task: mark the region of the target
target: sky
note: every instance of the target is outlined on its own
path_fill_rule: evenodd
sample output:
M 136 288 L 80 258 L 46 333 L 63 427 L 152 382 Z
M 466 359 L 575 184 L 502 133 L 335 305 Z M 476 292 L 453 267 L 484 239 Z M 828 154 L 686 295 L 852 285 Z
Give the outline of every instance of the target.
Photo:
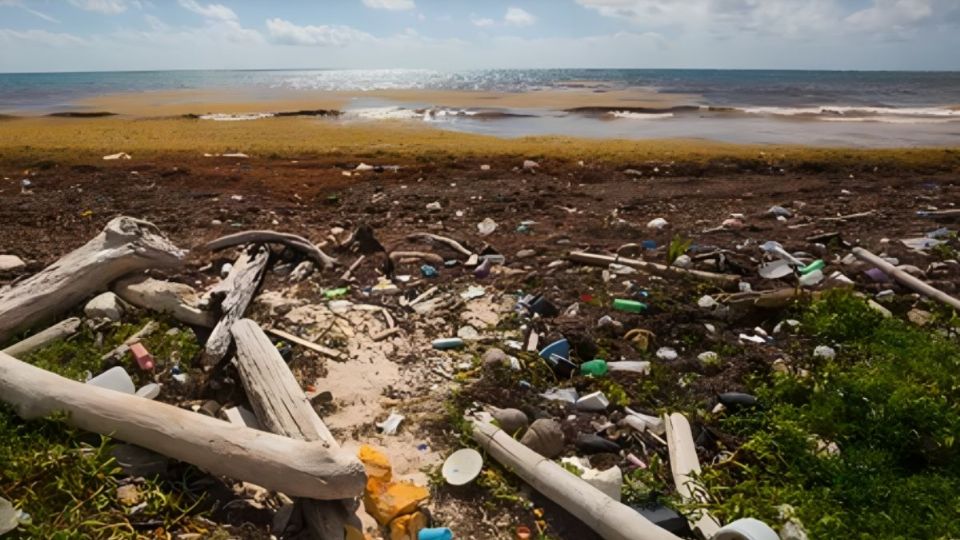
M 202 69 L 413 68 L 448 70 L 498 68 L 644 68 L 960 70 L 960 0 L 307 0 L 0 0 L 0 72 Z

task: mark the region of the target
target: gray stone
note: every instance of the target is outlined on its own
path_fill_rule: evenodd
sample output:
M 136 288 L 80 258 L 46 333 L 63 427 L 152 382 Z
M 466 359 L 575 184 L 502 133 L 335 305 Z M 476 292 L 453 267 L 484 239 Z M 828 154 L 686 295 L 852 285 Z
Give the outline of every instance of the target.
M 106 292 L 99 295 L 88 302 L 84 308 L 84 312 L 87 317 L 93 319 L 101 319 L 105 318 L 114 321 L 119 321 L 123 313 L 123 309 L 119 299 L 113 292 Z
M 512 435 L 516 435 L 523 432 L 529 426 L 529 421 L 526 415 L 521 410 L 510 408 L 505 409 L 493 408 L 492 415 L 499 424 L 502 429 Z
M 26 265 L 23 260 L 16 256 L 12 255 L 0 255 L 0 273 L 7 272 L 17 272 L 23 270 Z
M 508 355 L 502 350 L 498 348 L 490 348 L 483 354 L 482 359 L 484 366 L 493 367 L 499 365 L 505 365 L 509 363 Z
M 523 259 L 532 257 L 536 255 L 536 250 L 530 249 L 525 249 L 517 252 L 516 257 L 518 259 Z
M 549 459 L 552 459 L 562 453 L 564 448 L 564 439 L 560 424 L 552 419 L 538 419 L 532 423 L 521 439 L 521 443 L 525 445 L 532 450 Z

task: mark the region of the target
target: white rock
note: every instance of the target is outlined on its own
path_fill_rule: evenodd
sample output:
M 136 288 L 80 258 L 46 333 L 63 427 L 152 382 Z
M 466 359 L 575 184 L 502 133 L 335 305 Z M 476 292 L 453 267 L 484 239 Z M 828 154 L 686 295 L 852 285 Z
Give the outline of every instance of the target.
M 87 317 L 93 319 L 100 319 L 105 318 L 115 322 L 121 319 L 123 311 L 119 298 L 113 292 L 106 292 L 99 295 L 87 303 L 83 311 Z
M 835 358 L 836 354 L 835 350 L 831 347 L 824 345 L 820 345 L 815 348 L 813 353 L 815 357 L 827 359 L 831 359 Z
M 23 260 L 16 256 L 12 255 L 0 255 L 0 272 L 15 272 L 24 269 L 26 265 Z
M 523 169 L 525 170 L 532 171 L 540 167 L 539 163 L 535 161 L 531 160 L 525 160 L 523 163 Z
M 706 364 L 716 364 L 719 360 L 719 356 L 716 352 L 710 351 L 706 351 L 699 354 L 697 358 L 701 363 Z
M 666 227 L 669 223 L 663 218 L 656 218 L 647 223 L 647 229 L 653 229 L 660 230 Z
M 674 360 L 679 356 L 675 349 L 668 347 L 661 347 L 656 354 L 657 358 L 664 360 L 670 361 Z
M 426 209 L 430 211 L 439 211 L 443 208 L 442 207 L 440 203 L 435 201 L 426 205 Z
M 680 268 L 689 268 L 692 264 L 692 259 L 688 255 L 684 254 L 679 256 L 674 260 L 673 265 Z
M 491 166 L 488 164 L 484 164 L 479 168 L 483 171 L 487 171 L 491 170 Z

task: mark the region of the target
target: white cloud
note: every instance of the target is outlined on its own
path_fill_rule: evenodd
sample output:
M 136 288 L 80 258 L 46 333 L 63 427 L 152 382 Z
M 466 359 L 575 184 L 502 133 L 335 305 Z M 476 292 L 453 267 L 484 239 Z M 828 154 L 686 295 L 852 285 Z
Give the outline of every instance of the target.
M 939 20 L 945 24 L 960 12 L 956 0 L 870 0 L 867 7 L 851 12 L 850 2 L 840 0 L 575 0 L 579 5 L 596 11 L 605 16 L 626 19 L 643 28 L 665 28 L 692 29 L 699 33 L 708 32 L 713 36 L 734 37 L 745 31 L 791 39 L 810 40 L 826 35 L 840 36 L 852 32 L 899 32 Z
M 415 9 L 416 6 L 414 0 L 362 0 L 364 5 L 373 9 L 380 9 L 394 11 L 401 11 Z
M 24 41 L 45 46 L 83 45 L 87 43 L 84 39 L 69 33 L 57 33 L 36 29 L 19 31 L 8 29 L 0 29 L 0 42 L 7 42 Z
M 508 7 L 508 8 L 504 17 L 504 21 L 508 24 L 516 26 L 528 26 L 532 25 L 537 21 L 536 17 L 521 8 L 515 7 Z
M 238 19 L 237 15 L 232 9 L 222 4 L 211 4 L 203 5 L 194 0 L 178 0 L 180 6 L 190 11 L 198 14 L 208 19 L 227 21 L 234 21 Z
M 0 7 L 13 7 L 21 9 L 30 14 L 49 22 L 56 23 L 61 22 L 55 18 L 44 13 L 33 9 L 27 6 L 20 0 L 0 0 Z
M 847 17 L 846 21 L 860 30 L 871 31 L 887 29 L 902 29 L 907 26 L 914 25 L 930 18 L 934 12 L 931 1 L 927 0 L 875 0 L 872 6 L 853 13 Z
M 471 21 L 473 25 L 481 28 L 485 27 L 489 27 L 495 25 L 496 21 L 492 19 L 488 18 L 479 18 L 471 17 Z
M 341 47 L 357 42 L 374 40 L 374 36 L 348 26 L 330 25 L 312 25 L 300 26 L 288 21 L 276 18 L 266 20 L 266 25 L 271 38 L 277 43 L 289 45 L 312 46 L 330 46 Z
M 69 3 L 83 10 L 95 12 L 110 15 L 122 13 L 128 9 L 128 3 L 124 0 L 69 0 Z

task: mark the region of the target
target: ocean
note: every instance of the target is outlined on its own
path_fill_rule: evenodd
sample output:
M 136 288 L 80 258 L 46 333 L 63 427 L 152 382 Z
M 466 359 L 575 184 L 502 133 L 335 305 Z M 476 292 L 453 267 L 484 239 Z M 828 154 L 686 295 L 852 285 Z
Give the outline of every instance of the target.
M 960 72 L 869 72 L 847 71 L 604 69 L 499 70 L 445 71 L 392 69 L 388 70 L 241 70 L 0 74 L 0 111 L 69 110 L 77 100 L 105 94 L 173 90 L 241 90 L 266 94 L 276 90 L 339 91 L 358 92 L 401 89 L 488 91 L 512 93 L 582 88 L 598 93 L 624 89 L 642 89 L 663 94 L 684 95 L 684 106 L 659 109 L 614 107 L 607 110 L 523 111 L 523 116 L 507 114 L 494 121 L 482 111 L 434 109 L 429 102 L 413 106 L 359 98 L 353 106 L 353 117 L 370 120 L 388 118 L 422 119 L 443 128 L 508 136 L 555 134 L 594 137 L 698 137 L 743 142 L 870 146 L 960 145 Z

